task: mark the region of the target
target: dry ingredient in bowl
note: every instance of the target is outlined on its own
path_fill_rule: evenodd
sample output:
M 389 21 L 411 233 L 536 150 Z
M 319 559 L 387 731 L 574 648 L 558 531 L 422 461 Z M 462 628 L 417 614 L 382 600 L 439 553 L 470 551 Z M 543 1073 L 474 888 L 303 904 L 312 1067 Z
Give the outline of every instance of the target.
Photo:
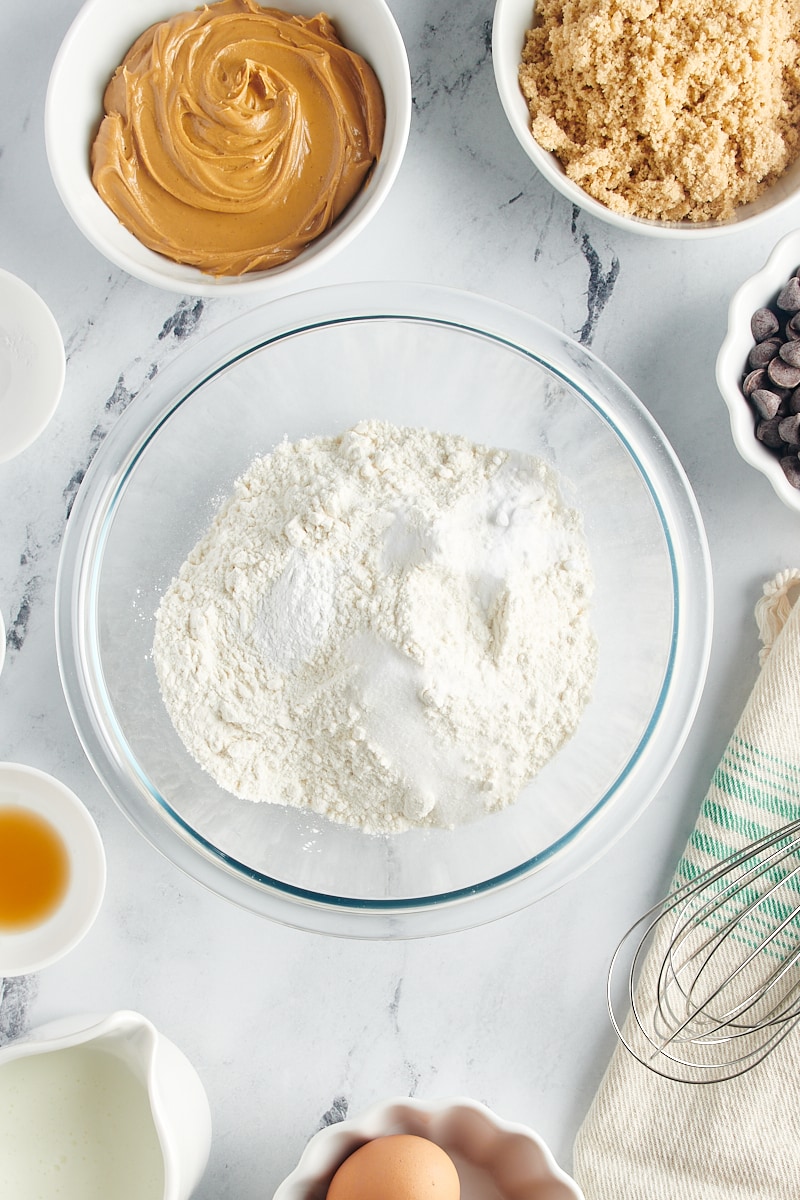
M 188 751 L 221 787 L 244 799 L 294 805 L 375 834 L 423 826 L 453 826 L 505 807 L 574 732 L 590 694 L 596 666 L 596 645 L 587 613 L 593 582 L 580 514 L 563 502 L 556 473 L 540 459 L 476 445 L 456 436 L 367 421 L 338 436 L 286 442 L 251 464 L 163 597 L 156 618 L 153 658 L 166 708 Z
M 797 273 L 786 282 L 771 304 L 758 309 L 751 318 L 751 331 L 755 342 L 749 354 L 741 386 L 754 414 L 756 438 L 777 456 L 788 482 L 800 490 L 800 280 Z
M 331 226 L 366 183 L 382 147 L 385 117 L 382 89 L 369 63 L 343 45 L 331 20 L 324 13 L 308 18 L 262 7 L 253 0 L 221 0 L 151 26 L 138 38 L 109 83 L 104 96 L 105 115 L 91 150 L 92 180 L 97 191 L 125 227 L 150 249 L 216 276 L 232 276 L 289 262 Z
M 657 220 L 726 220 L 777 178 L 800 152 L 800 73 L 797 68 L 800 15 L 797 0 L 536 0 L 533 28 L 526 35 L 519 80 L 530 109 L 532 134 L 543 148 L 556 154 L 570 179 L 614 212 Z

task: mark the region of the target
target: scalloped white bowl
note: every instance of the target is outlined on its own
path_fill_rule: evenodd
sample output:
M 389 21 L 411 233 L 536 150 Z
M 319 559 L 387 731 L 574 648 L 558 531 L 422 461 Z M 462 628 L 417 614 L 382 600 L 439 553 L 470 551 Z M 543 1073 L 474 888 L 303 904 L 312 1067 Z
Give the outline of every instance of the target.
M 363 1144 L 378 1137 L 405 1133 L 425 1137 L 449 1153 L 458 1171 L 461 1187 L 461 1200 L 565 1200 L 584 1200 L 578 1185 L 560 1168 L 543 1140 L 528 1126 L 503 1120 L 485 1106 L 464 1096 L 428 1102 L 417 1099 L 395 1098 L 378 1103 L 357 1116 L 320 1130 L 308 1143 L 295 1169 L 278 1187 L 273 1200 L 324 1200 L 330 1181 L 341 1163 Z
M 700 238 L 724 235 L 749 229 L 767 216 L 772 216 L 797 199 L 800 188 L 800 160 L 796 161 L 778 180 L 755 200 L 738 208 L 731 220 L 702 222 L 649 220 L 612 211 L 568 178 L 556 155 L 543 149 L 531 135 L 528 106 L 519 85 L 518 72 L 527 30 L 532 27 L 535 0 L 497 0 L 493 19 L 492 55 L 497 88 L 507 119 L 522 149 L 537 169 L 557 191 L 586 212 L 620 229 L 660 238 Z
M 382 152 L 369 181 L 329 231 L 311 243 L 291 263 L 241 276 L 212 277 L 193 267 L 175 262 L 145 247 L 117 219 L 92 186 L 89 157 L 91 144 L 101 119 L 104 88 L 134 40 L 152 23 L 193 8 L 193 0 L 86 0 L 65 37 L 51 71 L 45 107 L 45 132 L 47 155 L 52 177 L 65 207 L 82 233 L 106 258 L 135 277 L 166 290 L 198 296 L 228 295 L 245 296 L 289 293 L 313 269 L 325 265 L 372 221 L 391 189 L 404 156 L 410 124 L 411 106 L 410 70 L 402 37 L 385 0 L 331 0 L 324 8 L 335 23 L 346 46 L 367 58 L 380 80 L 386 106 L 386 124 Z M 319 10 L 305 0 L 286 0 L 280 6 L 284 12 L 312 15 Z
M 732 297 L 729 307 L 727 331 L 716 360 L 716 379 L 719 390 L 728 408 L 731 432 L 735 446 L 742 458 L 766 477 L 781 500 L 790 508 L 800 513 L 800 491 L 789 483 L 776 456 L 756 438 L 753 413 L 740 387 L 748 354 L 753 344 L 750 320 L 756 310 L 770 303 L 800 264 L 800 230 L 794 230 L 783 237 L 773 249 L 764 267 L 744 281 Z

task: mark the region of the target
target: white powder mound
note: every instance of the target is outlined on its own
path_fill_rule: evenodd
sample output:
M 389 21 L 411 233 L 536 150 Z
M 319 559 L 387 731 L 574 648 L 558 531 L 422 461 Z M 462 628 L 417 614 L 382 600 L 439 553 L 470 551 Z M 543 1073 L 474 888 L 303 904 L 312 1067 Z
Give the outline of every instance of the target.
M 593 581 L 579 513 L 562 502 L 556 474 L 539 459 L 474 445 L 460 437 L 366 421 L 340 436 L 282 443 L 273 453 L 253 462 L 165 594 L 157 614 L 153 655 L 165 706 L 188 751 L 220 786 L 241 798 L 300 807 L 372 833 L 391 833 L 421 826 L 453 826 L 505 807 L 574 732 L 590 693 L 596 667 L 596 647 L 587 612 Z

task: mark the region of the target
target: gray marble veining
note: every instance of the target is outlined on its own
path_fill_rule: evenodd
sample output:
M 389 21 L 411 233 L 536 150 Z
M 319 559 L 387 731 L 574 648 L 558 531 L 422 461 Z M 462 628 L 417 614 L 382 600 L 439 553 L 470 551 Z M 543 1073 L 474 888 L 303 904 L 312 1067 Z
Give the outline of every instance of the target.
M 0 608 L 7 627 L 7 658 L 0 680 L 0 756 L 52 771 L 79 793 L 97 818 L 109 859 L 106 903 L 91 934 L 67 959 L 37 976 L 0 983 L 0 1042 L 61 1013 L 134 1007 L 153 1019 L 193 1059 L 210 1093 L 215 1131 L 211 1160 L 197 1200 L 260 1200 L 270 1196 L 316 1130 L 389 1095 L 469 1095 L 539 1130 L 568 1168 L 572 1141 L 613 1046 L 603 991 L 608 958 L 622 931 L 662 890 L 758 668 L 751 613 L 763 579 L 798 560 L 797 520 L 733 451 L 712 370 L 730 293 L 800 216 L 797 208 L 747 234 L 705 243 L 661 242 L 619 232 L 570 207 L 531 167 L 507 126 L 494 86 L 490 49 L 491 5 L 479 0 L 389 0 L 409 48 L 414 100 L 411 139 L 395 189 L 371 227 L 307 286 L 365 279 L 416 279 L 476 291 L 529 311 L 593 349 L 632 387 L 669 436 L 694 486 L 708 532 L 716 583 L 716 633 L 707 687 L 694 729 L 670 777 L 640 821 L 595 866 L 535 907 L 485 928 L 426 942 L 373 944 L 338 941 L 267 924 L 205 893 L 151 849 L 117 810 L 95 777 L 72 729 L 58 680 L 52 615 L 59 547 L 75 496 L 97 448 L 144 386 L 179 353 L 246 307 L 239 301 L 174 297 L 116 272 L 82 239 L 58 200 L 46 166 L 41 119 L 48 72 L 80 0 L 52 0 L 45 10 L 20 4 L 4 13 L 0 108 L 0 265 L 37 287 L 60 323 L 69 358 L 63 401 L 49 427 L 28 451 L 0 467 Z

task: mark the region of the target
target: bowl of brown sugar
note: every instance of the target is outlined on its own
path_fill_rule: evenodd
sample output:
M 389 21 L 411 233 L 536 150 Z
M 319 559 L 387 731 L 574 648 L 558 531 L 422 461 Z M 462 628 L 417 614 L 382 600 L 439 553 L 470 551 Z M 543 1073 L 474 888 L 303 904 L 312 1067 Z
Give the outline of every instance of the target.
M 665 237 L 715 236 L 740 230 L 795 200 L 800 186 L 800 73 L 795 65 L 800 26 L 791 0 L 746 6 L 714 0 L 576 0 L 496 0 L 492 48 L 497 89 L 512 130 L 527 156 L 550 183 L 575 205 L 613 225 L 647 235 Z

